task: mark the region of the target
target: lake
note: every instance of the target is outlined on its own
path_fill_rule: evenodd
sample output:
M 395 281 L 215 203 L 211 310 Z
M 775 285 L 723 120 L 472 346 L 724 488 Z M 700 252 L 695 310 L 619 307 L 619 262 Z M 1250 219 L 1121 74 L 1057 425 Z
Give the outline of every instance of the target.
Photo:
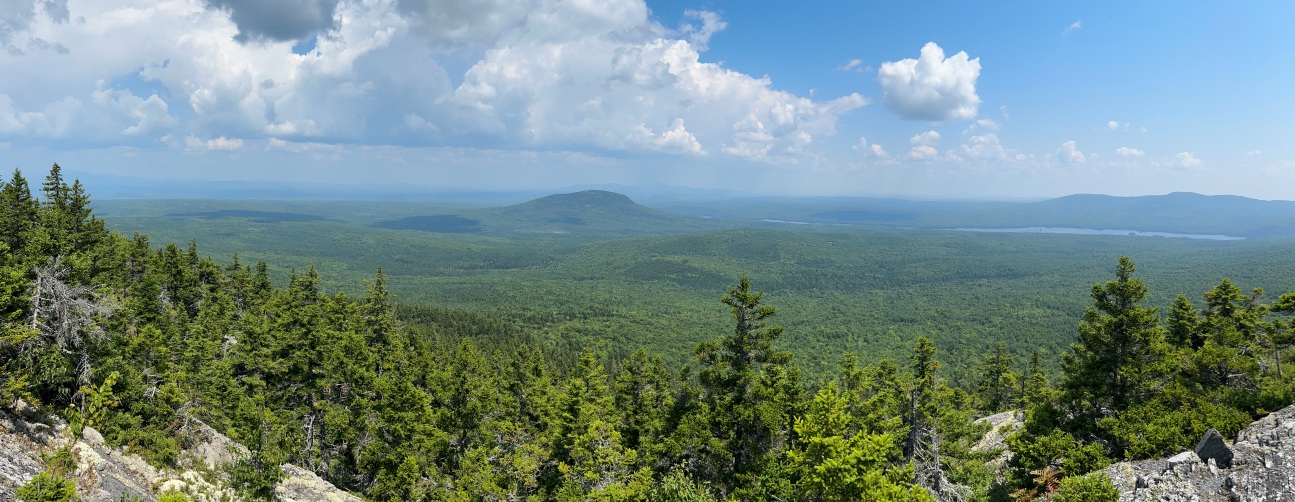
M 1112 235 L 1145 236 L 1215 240 L 1242 240 L 1246 237 L 1241 237 L 1222 235 L 1198 234 L 1187 234 L 1163 232 L 1143 231 L 1112 229 L 1093 229 L 1062 227 L 1021 227 L 1019 228 L 955 228 L 951 230 L 960 231 L 1021 233 L 1049 233 L 1095 235 Z

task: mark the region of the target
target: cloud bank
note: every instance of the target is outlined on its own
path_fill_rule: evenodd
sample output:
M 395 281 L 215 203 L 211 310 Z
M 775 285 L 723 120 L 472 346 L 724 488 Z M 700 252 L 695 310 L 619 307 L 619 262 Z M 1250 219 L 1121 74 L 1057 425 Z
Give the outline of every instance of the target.
M 797 162 L 818 138 L 834 134 L 839 117 L 868 103 L 857 93 L 820 101 L 779 90 L 768 77 L 753 77 L 703 59 L 709 41 L 727 26 L 714 12 L 687 11 L 682 26 L 668 28 L 653 20 L 643 0 L 490 0 L 482 1 L 378 0 L 126 0 L 82 3 L 44 0 L 8 0 L 16 7 L 0 10 L 0 73 L 30 76 L 0 88 L 0 135 L 69 149 L 100 144 L 216 149 L 253 142 L 339 143 L 417 147 L 454 146 L 513 149 L 635 152 Z

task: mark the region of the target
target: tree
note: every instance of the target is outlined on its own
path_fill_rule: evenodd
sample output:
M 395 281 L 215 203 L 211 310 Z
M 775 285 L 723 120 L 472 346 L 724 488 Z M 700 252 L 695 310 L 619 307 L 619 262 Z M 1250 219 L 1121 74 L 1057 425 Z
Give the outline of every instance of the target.
M 62 263 L 61 257 L 55 257 L 47 265 L 37 268 L 30 289 L 28 328 L 39 336 L 30 338 L 19 347 L 20 353 L 32 358 L 46 348 L 56 349 L 62 356 L 70 358 L 74 376 L 70 387 L 44 388 L 47 397 L 57 395 L 68 396 L 91 383 L 92 372 L 90 344 L 104 337 L 106 333 L 97 325 L 97 319 L 113 312 L 117 307 L 105 299 L 99 297 L 88 287 L 71 284 L 66 280 L 67 268 Z
M 32 196 L 28 183 L 19 170 L 15 169 L 9 181 L 0 186 L 0 243 L 6 244 L 11 253 L 16 253 L 23 249 L 27 240 L 27 232 L 37 224 L 39 204 Z
M 1128 257 L 1120 257 L 1115 280 L 1092 286 L 1094 306 L 1087 309 L 1080 325 L 1077 339 L 1063 359 L 1064 377 L 1062 387 L 1074 411 L 1094 425 L 1098 419 L 1118 413 L 1137 400 L 1146 398 L 1156 391 L 1164 375 L 1159 365 L 1166 353 L 1163 330 L 1159 325 L 1159 317 L 1155 309 L 1139 305 L 1145 300 L 1148 289 L 1140 278 L 1135 277 L 1134 263 Z
M 994 349 L 986 355 L 984 360 L 978 368 L 978 379 L 977 388 L 980 399 L 980 408 L 985 412 L 990 414 L 999 412 L 1013 407 L 1016 395 L 1016 383 L 1019 375 L 1011 371 L 1012 357 L 1006 353 L 1006 345 L 1001 341 L 996 343 Z
M 1034 349 L 1025 374 L 1022 378 L 1022 407 L 1027 409 L 1049 401 L 1050 394 L 1054 391 L 1049 386 L 1048 379 L 1041 366 L 1039 349 Z
M 1168 334 L 1168 341 L 1176 347 L 1182 348 L 1199 349 L 1204 341 L 1198 329 L 1199 319 L 1197 311 L 1185 294 L 1179 294 L 1175 300 L 1167 316 Z
M 797 445 L 786 453 L 796 479 L 796 500 L 817 501 L 883 500 L 932 500 L 928 493 L 911 482 L 914 474 L 911 463 L 897 468 L 890 460 L 899 453 L 893 436 L 888 432 L 859 430 L 849 413 L 847 399 L 838 389 L 835 383 L 830 383 L 815 395 L 806 414 L 796 420 Z
M 781 326 L 770 326 L 766 324 L 776 311 L 774 307 L 760 304 L 764 292 L 752 290 L 749 278 L 743 275 L 721 300 L 730 307 L 735 323 L 733 334 L 717 341 L 713 340 L 700 344 L 695 352 L 703 368 L 699 376 L 713 414 L 713 434 L 727 444 L 726 452 L 731 458 L 713 454 L 711 462 L 717 462 L 721 472 L 731 473 L 723 484 L 731 486 L 741 483 L 745 489 L 760 490 L 757 471 L 759 466 L 770 459 L 767 455 L 784 445 L 788 432 L 784 412 L 774 398 L 778 392 L 765 386 L 765 375 L 790 362 L 792 354 L 774 349 L 773 343 L 784 332 Z

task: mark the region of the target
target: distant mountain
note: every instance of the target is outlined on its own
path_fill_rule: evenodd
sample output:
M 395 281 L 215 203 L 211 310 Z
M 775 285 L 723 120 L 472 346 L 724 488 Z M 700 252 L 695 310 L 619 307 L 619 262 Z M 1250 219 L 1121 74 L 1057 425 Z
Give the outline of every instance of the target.
M 1094 194 L 1080 194 L 1033 202 L 916 201 L 897 199 L 855 198 L 784 198 L 744 199 L 729 203 L 723 215 L 748 214 L 760 217 L 859 226 L 941 229 L 956 228 L 987 228 L 1063 227 L 1083 229 L 1218 235 L 1253 238 L 1295 239 L 1295 201 L 1268 201 L 1228 195 L 1209 196 L 1195 193 L 1177 192 L 1164 195 L 1124 197 Z M 694 214 L 700 214 L 700 209 L 688 208 Z
M 998 217 L 986 214 L 987 219 L 997 219 L 999 224 L 1017 226 L 1066 226 L 1086 228 L 1229 235 L 1251 237 L 1295 237 L 1295 201 L 1267 201 L 1229 195 L 1206 195 L 1184 192 L 1176 192 L 1164 195 L 1125 197 L 1089 194 L 1074 195 L 1002 208 Z
M 714 230 L 731 227 L 719 222 L 682 216 L 657 210 L 638 204 L 623 194 L 601 190 L 585 190 L 572 193 L 550 195 L 518 204 L 502 207 L 464 210 L 452 215 L 413 216 L 397 220 L 380 222 L 374 226 L 387 228 L 410 229 L 438 232 L 510 232 L 572 234 L 629 235 L 660 234 Z

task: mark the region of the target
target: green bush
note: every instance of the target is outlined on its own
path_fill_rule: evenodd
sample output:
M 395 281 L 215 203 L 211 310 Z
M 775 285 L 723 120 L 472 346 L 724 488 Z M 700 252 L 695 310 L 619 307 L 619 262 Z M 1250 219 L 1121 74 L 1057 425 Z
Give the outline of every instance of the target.
M 1103 471 L 1098 473 L 1081 476 L 1075 476 L 1063 479 L 1060 483 L 1057 491 L 1052 500 L 1056 502 L 1116 502 L 1119 498 L 1119 493 L 1108 476 Z
M 71 480 L 54 475 L 47 471 L 43 471 L 16 491 L 17 499 L 27 502 L 65 502 L 75 500 L 76 496 L 75 484 Z

